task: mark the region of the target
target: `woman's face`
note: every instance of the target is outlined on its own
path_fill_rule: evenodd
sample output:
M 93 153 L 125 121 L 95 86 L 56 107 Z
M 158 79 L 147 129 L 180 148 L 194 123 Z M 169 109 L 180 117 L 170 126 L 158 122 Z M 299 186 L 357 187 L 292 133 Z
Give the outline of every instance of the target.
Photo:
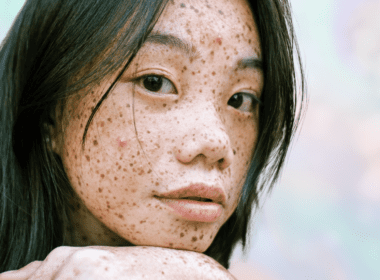
M 258 132 L 259 108 L 257 102 L 263 87 L 263 75 L 260 69 L 261 50 L 256 26 L 248 4 L 243 0 L 182 0 L 169 3 L 150 36 L 120 80 L 96 113 L 87 133 L 84 150 L 82 150 L 82 138 L 86 124 L 93 109 L 116 76 L 102 80 L 79 100 L 73 98 L 68 101 L 61 117 L 62 128 L 56 129 L 52 138 L 54 151 L 61 156 L 67 175 L 78 197 L 71 208 L 72 224 L 67 230 L 69 243 L 109 245 L 122 244 L 122 239 L 137 245 L 146 245 L 190 250 L 203 252 L 209 247 L 218 231 L 235 210 L 257 139 Z M 200 202 L 191 197 L 209 198 L 213 202 Z M 180 190 L 184 193 L 171 193 Z

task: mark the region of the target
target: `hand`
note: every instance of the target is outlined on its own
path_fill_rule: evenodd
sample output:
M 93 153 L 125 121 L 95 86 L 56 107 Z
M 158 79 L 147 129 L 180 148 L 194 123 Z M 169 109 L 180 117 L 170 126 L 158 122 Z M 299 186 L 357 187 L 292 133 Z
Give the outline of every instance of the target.
M 203 254 L 195 252 L 156 247 L 145 247 L 141 246 L 129 247 L 113 247 L 91 246 L 89 247 L 58 247 L 51 252 L 44 261 L 37 261 L 33 262 L 19 270 L 7 272 L 0 274 L 0 280 L 53 279 L 92 279 L 96 280 L 111 279 L 131 280 L 150 279 L 182 279 L 186 280 L 195 279 L 216 279 L 227 280 L 235 279 L 228 271 L 213 259 Z

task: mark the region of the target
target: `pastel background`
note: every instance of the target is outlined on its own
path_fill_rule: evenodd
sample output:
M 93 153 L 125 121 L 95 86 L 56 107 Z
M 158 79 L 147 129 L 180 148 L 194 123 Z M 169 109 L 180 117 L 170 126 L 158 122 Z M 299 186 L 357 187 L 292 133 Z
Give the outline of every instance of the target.
M 308 83 L 309 105 L 301 130 L 297 135 L 281 179 L 252 220 L 250 246 L 245 255 L 238 246 L 233 254 L 231 272 L 240 280 L 250 279 L 271 280 L 319 279 L 354 280 L 380 280 L 380 0 L 291 0 L 295 23 Z M 4 38 L 24 1 L 14 0 L 0 0 L 0 41 Z

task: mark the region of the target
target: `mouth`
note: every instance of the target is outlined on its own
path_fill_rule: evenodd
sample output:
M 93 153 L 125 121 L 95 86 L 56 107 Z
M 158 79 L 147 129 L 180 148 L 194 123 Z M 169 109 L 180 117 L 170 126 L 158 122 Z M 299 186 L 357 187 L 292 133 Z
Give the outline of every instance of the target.
M 191 200 L 203 202 L 213 202 L 213 200 L 207 198 L 197 197 L 184 197 L 180 199 L 182 199 Z
M 216 203 L 225 206 L 226 204 L 226 196 L 222 188 L 217 186 L 209 186 L 202 183 L 195 183 L 197 184 L 192 184 L 188 186 L 165 193 L 159 194 L 158 197 L 172 199 L 179 199 L 192 201 Z
M 167 209 L 177 216 L 189 221 L 204 222 L 208 223 L 216 222 L 221 216 L 223 212 L 223 209 L 226 205 L 226 197 L 222 188 L 214 186 L 208 186 L 199 182 L 198 184 L 193 184 L 189 186 L 166 193 L 155 196 L 159 201 L 168 207 Z

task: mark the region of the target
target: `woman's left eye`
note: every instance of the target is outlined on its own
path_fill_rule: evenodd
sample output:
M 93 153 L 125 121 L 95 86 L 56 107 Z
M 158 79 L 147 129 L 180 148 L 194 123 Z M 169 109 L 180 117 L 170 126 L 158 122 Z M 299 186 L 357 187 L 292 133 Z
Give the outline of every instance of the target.
M 252 94 L 241 92 L 235 94 L 229 99 L 228 104 L 229 105 L 235 108 L 244 112 L 253 112 L 257 104 L 261 104 L 260 100 Z
M 176 90 L 174 86 L 171 81 L 166 78 L 163 77 L 158 75 L 147 75 L 138 79 L 138 84 L 142 87 L 151 92 L 153 92 L 159 94 L 176 94 Z

